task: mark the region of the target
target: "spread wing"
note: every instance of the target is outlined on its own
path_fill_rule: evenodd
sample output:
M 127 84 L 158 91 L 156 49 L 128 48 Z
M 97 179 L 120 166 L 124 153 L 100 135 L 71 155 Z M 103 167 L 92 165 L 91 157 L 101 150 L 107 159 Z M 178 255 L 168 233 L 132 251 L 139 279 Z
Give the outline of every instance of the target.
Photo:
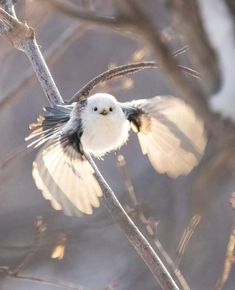
M 123 110 L 131 124 L 133 129 L 137 133 L 143 154 L 147 154 L 152 165 L 159 173 L 166 173 L 170 176 L 175 178 L 179 176 L 188 174 L 198 163 L 203 155 L 207 140 L 204 129 L 204 125 L 201 119 L 196 116 L 192 108 L 183 101 L 177 98 L 170 96 L 164 97 L 155 97 L 148 99 L 138 100 L 123 104 Z
M 70 118 L 72 107 L 66 106 L 56 106 L 52 108 L 46 108 L 46 114 L 39 117 L 37 123 L 32 125 L 33 133 L 26 139 L 36 138 L 36 140 L 30 144 L 36 147 L 46 142 L 45 146 L 40 150 L 33 164 L 33 169 L 32 174 L 37 188 L 41 191 L 44 198 L 50 201 L 54 209 L 63 211 L 66 215 L 81 215 L 81 213 L 92 214 L 93 209 L 100 206 L 99 197 L 103 194 L 93 174 L 93 169 L 84 157 L 80 142 L 80 136 L 82 133 L 81 123 L 79 118 Z

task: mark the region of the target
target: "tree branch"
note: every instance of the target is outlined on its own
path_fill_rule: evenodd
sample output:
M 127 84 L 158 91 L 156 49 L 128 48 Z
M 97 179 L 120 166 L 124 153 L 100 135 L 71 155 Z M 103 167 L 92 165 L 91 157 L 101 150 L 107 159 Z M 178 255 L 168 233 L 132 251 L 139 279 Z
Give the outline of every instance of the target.
M 124 210 L 117 199 L 115 195 L 106 182 L 94 163 L 91 157 L 87 155 L 87 159 L 94 169 L 97 180 L 104 193 L 104 203 L 107 207 L 115 220 L 119 221 L 119 223 L 132 245 L 133 246 L 149 268 L 155 278 L 164 290 L 175 290 L 179 289 L 165 267 L 160 259 L 156 254 L 151 246 L 140 232 Z M 27 55 L 40 82 L 44 92 L 51 104 L 55 104 L 62 103 L 63 101 L 44 60 L 35 39 L 34 30 L 23 24 L 2 9 L 0 9 L 0 19 L 12 29 L 7 35 L 17 49 L 23 50 Z
M 170 83 L 175 89 L 178 92 L 179 96 L 192 106 L 198 115 L 200 115 L 204 121 L 206 128 L 213 132 L 215 131 L 214 124 L 214 117 L 211 113 L 207 101 L 206 96 L 202 89 L 198 87 L 193 86 L 186 78 L 183 73 L 180 69 L 176 60 L 172 57 L 170 52 L 168 48 L 162 39 L 160 33 L 152 22 L 150 18 L 143 12 L 135 0 L 123 1 L 125 0 L 115 0 L 122 3 L 126 6 L 127 5 L 132 12 L 131 13 L 136 21 L 135 25 L 134 25 L 136 33 L 141 34 L 148 42 L 160 64 L 163 72 Z
M 15 10 L 14 9 L 14 5 L 16 2 L 16 0 L 0 0 L 0 6 L 2 6 L 6 12 L 7 12 L 12 15 L 12 16 L 16 18 Z
M 118 13 L 113 17 L 109 17 L 99 16 L 92 12 L 87 11 L 83 11 L 76 5 L 68 1 L 60 0 L 50 0 L 46 2 L 51 6 L 51 7 L 64 14 L 70 17 L 75 18 L 79 18 L 79 19 L 88 23 L 92 23 L 92 24 L 104 26 L 112 28 L 119 28 L 130 24 L 131 20 L 123 15 Z
M 14 5 L 15 1 L 11 0 L 0 0 L 0 7 L 1 7 L 7 12 L 16 18 L 15 12 L 14 9 Z M 10 30 L 9 28 L 6 24 L 1 21 L 0 24 L 0 35 L 4 35 L 5 34 Z
M 220 84 L 219 70 L 215 53 L 211 46 L 201 20 L 199 9 L 196 1 L 188 0 L 177 1 L 179 0 L 168 0 L 167 2 L 175 26 L 177 31 L 181 34 L 186 41 L 190 48 L 190 56 L 193 63 L 202 75 L 202 81 L 203 87 L 206 93 L 210 94 L 210 95 L 218 91 Z
M 0 20 L 8 26 L 10 30 L 5 34 L 12 43 L 14 47 L 25 52 L 28 57 L 35 72 L 41 85 L 44 92 L 48 99 L 51 104 L 55 104 L 62 103 L 63 100 L 47 67 L 41 53 L 35 38 L 35 34 L 33 28 L 29 27 L 25 24 L 22 23 L 12 16 L 5 11 L 4 9 L 0 8 Z
M 128 31 L 133 33 L 134 32 L 136 36 L 144 38 L 150 45 L 163 72 L 168 80 L 182 98 L 193 107 L 198 114 L 203 118 L 208 129 L 213 131 L 212 120 L 214 120 L 209 110 L 205 92 L 199 87 L 195 88 L 186 78 L 183 73 L 181 68 L 175 59 L 173 59 L 169 50 L 163 41 L 159 32 L 148 16 L 141 9 L 135 0 L 131 0 L 127 1 L 123 0 L 115 0 L 116 9 L 119 21 L 125 20 L 125 27 L 124 32 Z M 65 3 L 61 0 L 50 0 L 50 2 L 57 3 Z M 111 25 L 108 25 L 104 22 L 101 24 L 108 28 L 115 28 Z M 77 19 L 81 19 L 79 13 L 74 15 Z M 93 22 L 92 17 L 89 21 Z M 67 5 L 68 1 L 63 5 Z M 62 8 L 61 12 L 65 12 Z
M 117 221 L 129 240 L 150 270 L 157 281 L 164 290 L 171 289 L 179 289 L 159 257 L 154 251 L 151 245 L 143 235 L 138 229 L 119 202 L 111 188 L 109 186 L 96 166 L 92 158 L 87 154 L 85 154 L 87 159 L 91 165 L 94 170 L 96 178 L 103 192 L 103 202 L 108 209 L 114 220 Z
M 77 24 L 69 26 L 67 30 L 54 42 L 44 54 L 46 59 L 50 65 L 54 65 L 57 61 L 64 53 L 71 44 L 72 43 L 84 32 L 86 25 Z M 13 84 L 10 90 L 5 93 L 2 97 L 0 101 L 0 111 L 6 109 L 14 100 L 18 100 L 21 95 L 34 84 L 35 80 L 34 73 L 30 67 L 24 74 L 21 79 Z
M 102 82 L 104 82 L 112 79 L 118 77 L 134 73 L 147 68 L 159 68 L 161 64 L 153 61 L 145 61 L 147 62 L 142 62 L 125 65 L 116 67 L 112 69 L 106 71 L 102 73 L 90 81 L 82 87 L 79 91 L 74 94 L 69 102 L 70 103 L 76 102 L 82 98 L 84 98 L 88 97 L 90 93 L 96 86 Z M 178 65 L 178 68 L 192 76 L 196 78 L 200 78 L 200 75 L 195 71 L 186 67 Z M 177 56 L 182 53 L 185 49 L 185 48 L 179 50 L 172 54 L 172 56 Z

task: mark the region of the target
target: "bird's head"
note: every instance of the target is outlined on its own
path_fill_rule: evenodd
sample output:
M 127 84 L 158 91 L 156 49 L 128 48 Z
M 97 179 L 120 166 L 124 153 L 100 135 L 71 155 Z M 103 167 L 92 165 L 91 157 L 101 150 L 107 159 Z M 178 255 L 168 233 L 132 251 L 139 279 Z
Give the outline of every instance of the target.
M 115 97 L 109 94 L 105 93 L 98 93 L 93 95 L 87 99 L 87 105 L 85 111 L 87 112 L 85 113 L 90 115 L 92 119 L 104 118 L 115 119 L 123 115 L 123 112 L 119 103 L 115 98 Z

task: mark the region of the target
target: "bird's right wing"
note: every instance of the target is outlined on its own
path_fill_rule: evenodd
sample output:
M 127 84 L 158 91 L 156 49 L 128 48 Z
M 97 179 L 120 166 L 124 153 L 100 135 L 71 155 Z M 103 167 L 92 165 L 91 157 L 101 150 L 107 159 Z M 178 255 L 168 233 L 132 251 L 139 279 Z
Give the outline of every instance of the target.
M 88 214 L 92 214 L 94 208 L 100 207 L 99 197 L 103 195 L 96 179 L 93 174 L 93 169 L 83 155 L 74 147 L 65 141 L 59 140 L 46 144 L 38 154 L 33 164 L 33 170 L 32 172 L 35 183 L 37 187 L 42 193 L 45 199 L 49 200 L 54 209 L 63 211 L 67 215 L 74 215 L 78 216 L 82 213 Z
M 80 137 L 82 133 L 81 120 L 77 117 L 71 117 L 73 106 L 63 105 L 60 106 L 48 107 L 44 109 L 46 113 L 39 117 L 36 123 L 29 127 L 33 130 L 27 140 L 36 139 L 28 146 L 39 146 L 45 143 L 44 147 L 39 151 L 33 164 L 33 169 L 32 174 L 37 188 L 41 191 L 44 198 L 50 201 L 54 209 L 61 210 L 67 215 L 81 215 L 81 213 L 92 214 L 93 209 L 100 206 L 99 197 L 103 194 L 93 174 L 93 170 L 83 153 L 82 147 L 80 141 Z

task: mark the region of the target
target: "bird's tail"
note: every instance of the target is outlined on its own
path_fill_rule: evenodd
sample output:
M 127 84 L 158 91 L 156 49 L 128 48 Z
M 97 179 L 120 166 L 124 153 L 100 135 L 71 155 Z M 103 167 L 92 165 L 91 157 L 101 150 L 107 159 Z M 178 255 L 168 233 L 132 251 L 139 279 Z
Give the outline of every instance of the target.
M 52 107 L 47 107 L 43 108 L 44 112 L 41 116 L 40 114 L 36 121 L 36 122 L 29 125 L 30 130 L 32 130 L 31 134 L 27 137 L 25 139 L 26 141 L 33 140 L 30 144 L 27 145 L 27 147 L 31 147 L 32 146 L 35 148 L 43 144 L 51 139 L 56 137 L 59 133 L 61 129 L 68 120 L 69 120 L 71 112 L 74 106 L 70 105 L 56 105 Z

